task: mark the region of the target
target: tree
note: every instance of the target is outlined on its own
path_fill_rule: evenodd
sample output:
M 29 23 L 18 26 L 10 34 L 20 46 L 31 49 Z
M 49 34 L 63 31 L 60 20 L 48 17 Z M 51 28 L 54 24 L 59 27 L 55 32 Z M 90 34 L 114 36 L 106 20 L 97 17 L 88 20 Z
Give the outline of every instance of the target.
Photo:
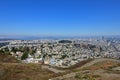
M 24 52 L 24 48 L 25 47 L 21 46 L 19 47 L 19 51 Z
M 7 47 L 5 48 L 4 49 L 4 53 L 6 54 L 10 54 L 9 48 Z
M 61 59 L 64 59 L 68 56 L 65 54 L 61 56 Z
M 11 51 L 15 53 L 19 50 L 18 49 L 14 47 L 13 47 Z
M 4 52 L 2 48 L 0 51 L 0 54 L 3 54 Z
M 24 59 L 28 58 L 28 53 L 27 52 L 23 53 L 23 54 L 21 58 L 21 60 L 26 60 Z

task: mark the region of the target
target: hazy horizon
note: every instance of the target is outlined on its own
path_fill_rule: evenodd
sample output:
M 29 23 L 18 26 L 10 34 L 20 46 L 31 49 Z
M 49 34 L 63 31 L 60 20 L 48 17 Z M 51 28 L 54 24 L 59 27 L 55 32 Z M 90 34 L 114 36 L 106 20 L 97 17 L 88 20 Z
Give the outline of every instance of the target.
M 110 39 L 115 38 L 113 39 L 117 38 L 115 39 L 120 39 L 120 35 L 58 35 L 60 36 L 54 35 L 30 35 L 32 36 L 28 35 L 0 35 L 0 39 L 3 40 L 7 40 L 5 39 L 9 40 L 13 39 L 14 40 L 33 40 L 46 39 L 102 39 L 102 37 L 103 37 L 107 39 L 108 38 L 112 38 Z

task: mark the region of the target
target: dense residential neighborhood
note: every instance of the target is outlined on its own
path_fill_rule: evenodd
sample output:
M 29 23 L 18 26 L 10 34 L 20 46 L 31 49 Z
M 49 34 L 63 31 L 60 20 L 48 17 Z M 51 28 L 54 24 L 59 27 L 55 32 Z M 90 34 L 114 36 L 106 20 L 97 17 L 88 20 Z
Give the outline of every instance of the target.
M 113 58 L 120 59 L 120 41 L 118 40 L 108 40 L 103 38 L 101 39 L 77 39 L 59 40 L 11 40 L 4 42 L 5 41 L 0 41 L 1 44 L 6 43 L 10 43 L 6 45 L 5 45 L 0 48 L 0 51 L 6 52 L 6 51 L 13 56 L 19 60 L 24 63 L 32 63 L 47 64 L 52 66 L 63 67 L 68 67 L 72 65 L 74 65 L 80 62 L 88 59 L 99 58 Z

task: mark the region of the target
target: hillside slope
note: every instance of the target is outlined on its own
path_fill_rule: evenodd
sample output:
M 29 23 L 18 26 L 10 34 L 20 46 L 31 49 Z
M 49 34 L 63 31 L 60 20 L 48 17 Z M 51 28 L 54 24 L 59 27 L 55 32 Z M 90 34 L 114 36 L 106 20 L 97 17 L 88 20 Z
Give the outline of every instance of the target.
M 0 52 L 0 64 L 1 62 L 8 63 L 15 63 L 19 62 L 17 59 L 8 54 L 1 54 Z

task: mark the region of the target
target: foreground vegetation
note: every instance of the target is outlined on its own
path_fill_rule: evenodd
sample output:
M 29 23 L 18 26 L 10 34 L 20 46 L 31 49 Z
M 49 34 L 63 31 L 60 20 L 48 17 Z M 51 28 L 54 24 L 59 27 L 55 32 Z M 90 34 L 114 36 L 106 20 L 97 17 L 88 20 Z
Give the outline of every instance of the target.
M 56 74 L 46 69 L 43 69 L 42 70 L 41 65 L 37 64 L 29 64 L 15 63 L 0 63 L 0 80 L 49 80 L 47 79 L 52 78 L 58 76 L 58 74 Z
M 92 66 L 80 67 L 82 68 L 77 68 L 73 70 L 69 73 L 66 73 L 68 74 L 60 77 L 54 78 L 52 79 L 55 80 L 120 80 L 120 62 L 117 60 L 109 59 L 104 61 L 98 62 L 97 63 L 90 65 Z
M 19 63 L 21 62 L 17 60 L 17 59 L 13 57 L 9 54 L 0 54 L 0 80 L 49 80 L 47 79 L 56 80 L 120 80 L 120 70 L 115 70 L 120 68 L 120 64 L 118 60 L 117 63 L 114 59 L 113 61 L 109 60 L 98 62 L 94 64 L 93 64 L 90 66 L 84 67 L 82 66 L 88 64 L 86 63 L 91 63 L 92 61 L 96 61 L 95 59 L 91 60 L 87 60 L 79 63 L 75 65 L 68 68 L 64 68 L 52 67 L 60 70 L 64 70 L 66 72 L 60 73 L 55 73 L 47 69 L 43 69 L 42 66 L 43 65 L 37 64 L 31 64 Z
M 60 74 L 56 74 L 46 69 L 42 69 L 41 65 L 39 64 L 30 64 L 20 63 L 20 61 L 19 61 L 15 58 L 13 57 L 9 54 L 0 54 L 0 80 L 48 80 L 50 78 L 56 77 L 62 75 Z

